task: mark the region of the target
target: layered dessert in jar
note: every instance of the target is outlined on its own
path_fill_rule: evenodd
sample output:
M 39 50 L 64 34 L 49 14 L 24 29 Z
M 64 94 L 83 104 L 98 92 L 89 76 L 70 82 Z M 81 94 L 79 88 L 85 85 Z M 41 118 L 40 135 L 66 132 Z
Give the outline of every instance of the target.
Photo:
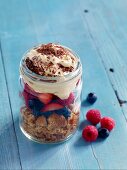
M 63 141 L 69 138 L 76 130 L 78 126 L 80 110 L 80 98 L 82 83 L 81 77 L 82 75 L 82 70 L 81 63 L 79 57 L 73 52 L 68 48 L 58 44 L 50 43 L 48 44 L 42 44 L 29 50 L 23 57 L 20 64 L 20 81 L 22 88 L 20 95 L 22 99 L 22 105 L 20 109 L 20 116 L 21 114 L 20 122 L 20 126 L 23 133 L 29 138 L 35 141 L 43 143 L 55 143 Z

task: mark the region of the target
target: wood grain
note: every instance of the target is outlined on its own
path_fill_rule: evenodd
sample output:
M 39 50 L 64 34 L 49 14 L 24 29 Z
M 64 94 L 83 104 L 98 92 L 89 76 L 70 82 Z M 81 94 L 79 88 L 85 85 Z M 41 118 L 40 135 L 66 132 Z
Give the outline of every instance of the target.
M 72 140 L 68 141 L 68 142 L 61 145 L 55 145 L 51 146 L 45 145 L 39 145 L 29 141 L 21 133 L 17 121 L 15 121 L 15 126 L 17 135 L 20 154 L 21 161 L 23 169 L 74 169 L 74 168 L 78 169 L 82 168 L 89 169 L 89 167 L 98 169 L 98 164 L 94 156 L 90 145 L 86 148 L 84 156 L 84 150 L 82 150 L 82 145 L 83 147 L 87 144 L 82 144 L 85 142 L 81 138 L 81 131 L 78 131 Z M 13 7 L 11 13 L 11 18 L 10 22 L 15 25 L 14 20 L 18 22 L 21 21 L 20 17 L 22 13 L 22 9 L 25 16 L 24 22 L 19 24 L 23 27 L 22 34 L 20 31 L 21 29 L 15 31 L 16 33 L 13 37 L 13 33 L 6 22 L 4 24 L 4 29 L 12 36 L 6 36 L 2 37 L 2 46 L 4 57 L 6 71 L 8 79 L 9 92 L 11 97 L 12 107 L 13 113 L 15 120 L 17 120 L 19 110 L 20 106 L 20 102 L 17 98 L 18 94 L 18 72 L 19 62 L 24 52 L 29 48 L 35 44 L 39 43 L 39 40 L 36 34 L 37 34 L 38 30 L 32 29 L 28 30 L 30 32 L 24 31 L 28 29 L 30 23 L 27 21 L 32 20 L 30 27 L 33 28 L 35 24 L 37 28 L 36 21 L 37 20 L 33 21 L 33 17 L 30 16 L 37 13 L 33 11 L 31 15 L 24 0 L 20 5 L 21 9 L 17 9 L 17 4 L 13 2 Z M 55 35 L 51 36 L 42 36 L 41 42 L 47 42 L 56 40 Z M 77 152 L 80 152 L 81 158 L 77 161 Z M 45 12 L 42 13 L 42 7 L 40 13 L 40 14 L 46 16 Z M 88 161 L 90 156 L 92 163 Z M 65 43 L 69 44 L 68 39 Z M 19 11 L 13 11 L 14 8 Z M 85 160 L 88 163 L 84 163 L 84 158 Z M 22 26 L 26 25 L 26 29 Z M 5 12 L 8 9 L 4 8 Z M 50 24 L 47 28 L 50 29 Z M 8 59 L 13 58 L 13 61 Z M 32 9 L 32 6 L 28 7 Z M 16 15 L 17 12 L 20 15 Z M 16 73 L 12 75 L 12 72 Z M 37 6 L 39 7 L 41 5 L 41 4 Z M 63 12 L 62 16 L 65 14 Z M 46 23 L 44 22 L 43 26 Z M 34 34 L 33 30 L 35 30 Z M 73 153 L 73 157 L 71 153 Z M 22 38 L 23 33 L 24 35 Z M 39 14 L 39 10 L 38 11 Z
M 127 3 L 123 0 L 124 1 L 117 1 L 117 4 L 114 0 L 110 4 L 109 1 L 102 1 L 101 3 L 97 0 L 96 3 L 92 1 L 85 1 L 87 2 L 82 1 L 84 5 L 88 7 L 90 12 L 85 17 L 88 24 L 89 33 L 91 34 L 91 38 L 92 38 L 99 53 L 100 53 L 100 57 L 104 65 L 110 80 L 114 90 L 115 91 L 116 89 L 119 95 L 120 99 L 125 100 L 127 100 L 127 73 L 126 75 L 127 70 L 126 63 L 127 63 L 126 38 L 127 38 L 126 31 L 126 17 L 127 13 L 125 9 L 125 4 Z M 127 106 L 126 104 L 122 107 L 126 120 L 127 118 Z M 113 75 L 109 70 L 110 68 L 114 68 L 115 71 Z
M 6 76 L 4 70 L 2 61 L 2 56 L 1 45 L 0 47 L 0 85 L 0 123 L 0 168 L 1 170 L 12 169 L 21 169 L 20 162 L 19 153 L 17 144 L 17 140 L 14 127 L 12 113 L 9 96 L 8 91 Z
M 83 7 L 88 7 L 86 8 L 90 11 L 86 14 L 84 13 L 83 18 L 83 22 L 87 25 L 87 29 L 90 36 L 91 40 L 94 45 L 103 64 L 111 84 L 114 90 L 115 93 L 116 89 L 119 95 L 120 99 L 126 100 L 126 87 L 127 83 L 126 74 L 126 68 L 127 70 L 125 58 L 120 54 L 121 48 L 116 46 L 117 42 L 121 41 L 120 36 L 121 32 L 120 31 L 121 28 L 126 28 L 119 25 L 115 26 L 115 21 L 112 14 L 112 10 L 114 11 L 121 10 L 125 12 L 124 7 L 123 5 L 122 6 L 122 8 L 119 8 L 118 4 L 125 4 L 123 0 L 123 2 L 115 3 L 115 1 L 112 3 L 107 2 L 104 1 L 100 3 L 100 1 L 96 1 L 96 3 L 92 1 L 81 1 L 81 9 L 83 9 Z M 122 155 L 116 155 L 115 155 L 114 159 L 110 158 L 111 159 L 113 164 L 111 165 L 113 169 L 120 167 L 122 168 L 120 169 L 126 169 L 127 165 L 120 161 L 126 157 L 126 153 L 122 151 Z M 126 104 L 121 107 L 121 109 L 122 113 L 126 121 L 126 115 L 127 113 L 126 108 Z M 101 154 L 100 156 L 100 150 L 97 149 L 98 154 L 99 158 L 103 159 Z M 104 157 L 105 161 L 107 167 L 110 168 L 110 164 L 108 165 L 107 165 L 109 160 L 108 159 L 106 163 L 106 159 Z M 110 68 L 114 68 L 115 72 L 111 73 L 109 70 Z M 117 118 L 118 114 L 115 119 L 119 119 L 117 121 L 121 121 L 121 117 L 120 119 Z M 114 162 L 119 162 L 119 166 L 116 164 L 114 164 Z M 110 4 L 113 5 L 114 8 L 111 9 Z M 121 20 L 124 18 L 124 15 L 121 15 Z M 108 92 L 109 98 L 112 98 L 112 94 L 111 96 Z M 116 145 L 114 144 L 113 150 L 114 149 Z M 120 149 L 121 144 L 118 148 Z M 106 3 L 106 7 L 104 4 Z M 119 32 L 119 36 L 118 38 L 118 34 Z M 116 141 L 119 143 L 122 143 L 120 142 Z M 120 158 L 122 156 L 121 160 Z M 109 9 L 111 10 L 106 10 Z
M 4 80 L 0 85 L 10 98 L 6 98 L 4 101 L 8 102 L 8 107 L 10 101 L 13 117 L 14 125 L 11 129 L 12 137 L 14 134 L 14 127 L 16 132 L 14 147 L 16 147 L 9 151 L 11 156 L 17 154 L 17 160 L 10 160 L 10 164 L 3 166 L 7 168 L 11 167 L 19 169 L 19 157 L 20 157 L 22 169 L 94 169 L 126 169 L 127 167 L 126 157 L 127 153 L 127 135 L 126 112 L 124 106 L 121 108 L 114 92 L 115 88 L 120 95 L 121 98 L 126 98 L 126 72 L 126 67 L 124 70 L 124 77 L 123 74 L 123 65 L 125 68 L 126 57 L 121 58 L 120 53 L 123 47 L 121 43 L 125 43 L 125 39 L 122 41 L 119 36 L 124 35 L 125 29 L 127 27 L 121 28 L 120 25 L 117 31 L 111 30 L 117 26 L 118 28 L 118 24 L 124 20 L 120 21 L 119 17 L 125 19 L 122 14 L 117 17 L 116 12 L 126 8 L 119 2 L 119 8 L 114 1 L 110 3 L 98 0 L 94 1 L 90 0 L 80 0 L 80 4 L 75 0 L 66 0 L 61 3 L 61 1 L 57 0 L 52 1 L 48 0 L 37 1 L 33 0 L 22 1 L 12 0 L 10 5 L 6 5 L 10 2 L 6 0 L 1 2 L 0 7 L 1 25 L 0 29 L 1 41 L 1 47 L 3 54 L 3 61 L 2 65 L 5 69 L 7 85 L 7 88 L 4 87 Z M 21 133 L 18 123 L 19 110 L 21 103 L 18 94 L 19 89 L 18 78 L 19 75 L 18 70 L 20 60 L 24 52 L 29 48 L 39 43 L 44 43 L 47 42 L 58 42 L 70 47 L 80 56 L 83 66 L 83 86 L 82 99 L 85 99 L 88 93 L 92 91 L 97 92 L 98 100 L 93 106 L 83 106 L 81 110 L 80 123 L 78 131 L 71 140 L 59 145 L 42 145 L 31 142 Z M 116 129 L 111 134 L 109 138 L 105 141 L 97 140 L 97 142 L 90 144 L 84 141 L 81 137 L 82 130 L 85 125 L 84 119 L 86 112 L 91 108 L 99 108 L 102 112 L 103 116 L 112 116 L 116 121 Z M 9 149 L 7 148 L 4 154 L 4 147 L 0 147 L 0 150 L 3 156 L 0 161 L 4 162 L 6 160 L 5 156 Z M 4 132 L 5 138 L 2 135 L 2 144 L 3 144 L 8 135 Z M 114 67 L 115 73 L 110 73 L 108 69 Z M 116 24 L 112 25 L 114 18 L 111 17 L 115 15 Z M 5 114 L 2 119 L 7 119 L 7 115 Z M 111 12 L 111 7 L 114 7 L 113 12 Z M 84 8 L 89 11 L 84 12 Z M 118 49 L 118 44 L 121 44 Z M 3 109 L 0 111 L 2 114 Z M 116 39 L 117 43 L 114 43 Z M 0 110 L 2 106 L 0 105 Z

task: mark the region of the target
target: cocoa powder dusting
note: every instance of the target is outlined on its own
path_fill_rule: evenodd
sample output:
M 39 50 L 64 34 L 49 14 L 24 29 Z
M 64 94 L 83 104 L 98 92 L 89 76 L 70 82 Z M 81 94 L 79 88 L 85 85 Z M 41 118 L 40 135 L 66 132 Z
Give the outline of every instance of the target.
M 42 44 L 41 46 L 34 48 L 39 54 L 40 52 L 42 56 L 45 55 L 47 56 L 47 61 L 44 62 L 39 55 L 31 57 L 31 58 L 28 57 L 25 59 L 26 65 L 28 68 L 30 70 L 35 73 L 39 75 L 53 77 L 59 76 L 63 75 L 62 72 L 64 73 L 64 72 L 68 73 L 73 71 L 75 69 L 72 66 L 68 67 L 64 67 L 64 66 L 58 63 L 55 66 L 51 61 L 50 63 L 50 58 L 53 56 L 58 57 L 59 59 L 63 57 L 63 55 L 69 55 L 69 50 L 68 50 L 63 47 L 52 43 L 47 43 L 49 44 Z M 71 58 L 74 63 L 74 59 L 72 56 Z M 58 71 L 58 74 L 57 71 L 58 69 L 62 71 Z M 48 69 L 48 73 L 47 71 Z
M 41 68 L 34 65 L 33 61 L 28 58 L 26 60 L 25 59 L 26 65 L 28 68 L 29 69 L 33 72 L 40 75 L 44 76 L 44 70 L 41 66 Z
M 57 57 L 58 57 L 67 53 L 67 52 L 63 47 L 59 46 L 56 46 L 54 47 L 52 43 L 48 43 L 50 44 L 43 45 L 39 48 L 37 49 L 37 53 L 38 52 L 45 55 L 52 55 L 52 54 L 56 56 Z M 57 47 L 57 50 L 56 48 Z

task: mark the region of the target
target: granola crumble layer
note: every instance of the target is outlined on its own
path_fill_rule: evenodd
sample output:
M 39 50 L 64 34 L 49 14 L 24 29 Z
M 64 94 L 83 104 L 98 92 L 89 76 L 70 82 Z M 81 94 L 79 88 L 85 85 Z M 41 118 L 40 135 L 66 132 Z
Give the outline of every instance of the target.
M 21 109 L 22 121 L 21 125 L 25 132 L 26 132 L 31 136 L 41 142 L 46 142 L 50 143 L 55 142 L 59 142 L 65 140 L 67 137 L 75 132 L 77 128 L 79 119 L 79 112 L 76 113 L 74 112 L 71 113 L 71 117 L 70 117 L 67 119 L 63 118 L 65 117 L 61 115 L 56 115 L 58 114 L 54 113 L 48 118 L 43 117 L 45 116 L 36 117 L 32 114 L 31 110 L 26 107 L 24 107 Z

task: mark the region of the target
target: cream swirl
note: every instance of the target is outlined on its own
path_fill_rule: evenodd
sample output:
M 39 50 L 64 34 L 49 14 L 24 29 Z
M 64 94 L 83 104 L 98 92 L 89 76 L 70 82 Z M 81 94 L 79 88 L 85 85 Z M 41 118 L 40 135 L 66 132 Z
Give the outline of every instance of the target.
M 72 91 L 76 88 L 76 85 L 79 80 L 80 78 L 81 80 L 81 73 L 77 76 L 72 79 L 73 80 L 66 81 L 62 83 L 59 82 L 55 83 L 44 83 L 40 81 L 35 81 L 25 75 L 22 71 L 23 70 L 20 70 L 21 78 L 23 78 L 24 82 L 28 84 L 35 92 L 40 93 L 50 93 L 55 95 L 62 99 L 67 99 Z
M 42 45 L 35 48 L 29 51 L 26 55 L 26 64 L 29 69 L 34 72 L 41 75 L 46 76 L 63 76 L 68 74 L 76 69 L 78 61 L 78 58 L 75 57 L 70 50 L 59 45 L 53 44 L 49 43 L 51 44 Z
M 57 96 L 62 99 L 67 99 L 72 91 L 76 88 L 77 83 L 81 77 L 82 71 L 80 60 L 70 50 L 62 46 L 53 44 L 49 43 L 51 44 L 43 45 L 39 46 L 30 50 L 24 57 L 21 62 L 20 73 L 22 79 L 23 77 L 23 81 L 29 85 L 35 92 L 40 93 L 51 93 Z M 42 78 L 47 77 L 47 81 L 46 81 Z M 54 78 L 55 80 L 56 81 L 51 82 Z M 37 73 L 35 75 L 31 74 L 33 73 Z M 28 68 L 28 72 L 26 71 Z M 31 71 L 33 72 L 29 72 L 29 70 Z M 41 74 L 41 78 L 39 77 Z

